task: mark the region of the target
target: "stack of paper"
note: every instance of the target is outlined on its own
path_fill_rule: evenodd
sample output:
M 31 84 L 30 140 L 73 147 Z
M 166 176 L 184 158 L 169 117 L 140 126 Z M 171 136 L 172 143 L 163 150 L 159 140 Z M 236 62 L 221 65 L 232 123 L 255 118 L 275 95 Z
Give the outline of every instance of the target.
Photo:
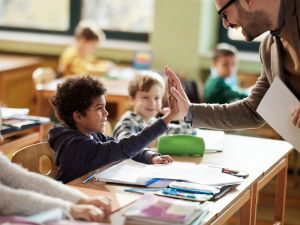
M 131 160 L 126 160 L 107 169 L 101 172 L 95 176 L 95 179 L 105 182 L 128 184 L 145 185 L 149 179 L 155 178 L 172 180 L 176 180 L 187 181 L 201 184 L 212 185 L 219 185 L 217 186 L 225 185 L 240 184 L 243 180 L 243 179 L 228 174 L 222 173 L 222 169 L 213 167 L 206 165 L 197 165 L 193 163 L 174 162 L 170 164 L 154 164 L 150 165 L 144 164 L 134 161 L 130 159 Z
M 171 199 L 162 197 L 155 196 L 150 194 L 145 194 L 142 198 L 138 200 L 135 204 L 124 213 L 127 222 L 131 224 L 154 224 L 152 225 L 161 224 L 190 224 L 197 218 L 201 216 L 200 215 L 208 212 L 202 208 L 200 204 L 197 203 Z

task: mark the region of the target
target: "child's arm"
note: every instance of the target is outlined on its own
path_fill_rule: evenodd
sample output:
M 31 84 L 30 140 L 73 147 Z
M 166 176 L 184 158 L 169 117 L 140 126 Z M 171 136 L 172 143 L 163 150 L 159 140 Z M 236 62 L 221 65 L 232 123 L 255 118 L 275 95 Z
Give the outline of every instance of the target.
M 109 140 L 104 136 L 99 136 L 101 140 L 94 140 L 83 134 L 75 130 L 71 131 L 66 135 L 62 135 L 57 138 L 52 143 L 50 134 L 49 145 L 56 150 L 56 163 L 60 168 L 60 180 L 67 182 L 84 175 L 91 171 L 92 171 L 110 163 L 130 158 L 136 155 L 153 140 L 162 134 L 167 130 L 167 124 L 161 119 L 159 119 L 147 127 L 141 132 L 119 141 L 113 140 Z
M 121 140 L 125 138 L 127 138 L 142 131 L 145 125 L 140 122 L 139 119 L 137 119 L 136 115 L 130 112 L 127 112 L 123 117 L 116 125 L 113 131 L 113 137 L 117 140 Z M 152 164 L 152 158 L 155 156 L 161 155 L 156 152 L 151 151 L 148 147 L 146 147 L 142 150 L 135 156 L 132 159 L 136 161 L 148 164 Z
M 6 215 L 11 215 L 11 214 L 15 215 L 19 214 L 20 215 L 30 215 L 41 212 L 58 207 L 68 211 L 73 203 L 57 198 L 50 197 L 36 192 L 21 189 L 17 189 L 6 186 L 0 183 L 0 196 L 1 194 L 0 208 L 1 214 Z
M 27 170 L 16 164 L 10 162 L 7 157 L 0 153 L 0 166 L 1 170 L 0 171 L 1 183 L 15 189 L 24 189 L 42 193 L 46 195 L 58 198 L 64 199 L 70 202 L 76 202 L 87 197 L 86 195 L 76 190 L 64 185 L 60 182 L 58 182 L 45 176 L 41 176 L 40 174 L 34 173 Z
M 196 130 L 192 128 L 190 124 L 183 122 L 179 122 L 179 124 L 170 123 L 168 126 L 168 131 L 165 133 L 170 134 L 189 134 L 194 135 L 196 134 Z

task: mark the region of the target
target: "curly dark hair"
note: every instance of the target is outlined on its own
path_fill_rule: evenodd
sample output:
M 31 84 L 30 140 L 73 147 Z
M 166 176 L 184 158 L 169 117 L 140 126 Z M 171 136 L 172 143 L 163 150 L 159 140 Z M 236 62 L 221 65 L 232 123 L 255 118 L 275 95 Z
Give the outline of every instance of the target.
M 102 82 L 98 79 L 92 77 L 88 75 L 84 75 L 82 76 L 71 77 L 67 79 L 62 83 L 57 86 L 57 91 L 55 95 L 51 98 L 51 102 L 55 110 L 55 112 L 60 121 L 69 126 L 76 129 L 75 122 L 73 118 L 73 113 L 77 111 L 83 115 L 85 115 L 88 108 L 92 105 L 94 100 L 98 97 L 105 94 L 106 90 L 104 87 Z

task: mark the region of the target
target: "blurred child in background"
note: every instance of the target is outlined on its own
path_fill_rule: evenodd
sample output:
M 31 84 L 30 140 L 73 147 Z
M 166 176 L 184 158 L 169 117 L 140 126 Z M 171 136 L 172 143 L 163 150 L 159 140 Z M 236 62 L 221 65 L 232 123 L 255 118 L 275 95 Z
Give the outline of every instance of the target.
M 110 69 L 113 65 L 112 61 L 102 60 L 103 61 L 96 60 L 92 53 L 99 46 L 105 41 L 105 35 L 103 31 L 95 24 L 91 22 L 86 21 L 82 21 L 77 25 L 75 32 L 76 43 L 73 45 L 67 47 L 62 53 L 59 59 L 59 73 L 63 76 L 76 75 L 81 74 L 88 73 L 92 75 L 102 75 Z
M 219 104 L 229 103 L 237 100 L 242 99 L 248 96 L 247 94 L 237 90 L 236 77 L 235 73 L 237 65 L 236 53 L 237 51 L 235 47 L 224 43 L 218 44 L 214 51 L 212 61 L 212 65 L 214 73 L 210 75 L 205 83 L 204 90 L 205 102 L 208 103 L 221 103 Z

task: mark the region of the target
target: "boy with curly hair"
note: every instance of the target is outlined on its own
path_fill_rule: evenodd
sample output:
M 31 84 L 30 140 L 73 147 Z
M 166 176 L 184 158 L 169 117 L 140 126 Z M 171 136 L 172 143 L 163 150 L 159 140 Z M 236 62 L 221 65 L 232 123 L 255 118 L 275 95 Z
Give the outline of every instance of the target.
M 66 183 L 87 173 L 113 162 L 130 158 L 143 163 L 151 163 L 155 162 L 166 163 L 173 162 L 169 156 L 162 156 L 154 152 L 142 149 L 167 130 L 167 124 L 171 122 L 177 115 L 178 110 L 173 97 L 170 97 L 170 111 L 140 132 L 127 138 L 118 141 L 111 137 L 106 136 L 102 133 L 108 116 L 105 106 L 106 106 L 105 96 L 106 90 L 101 82 L 97 79 L 90 76 L 80 76 L 78 77 L 71 77 L 57 87 L 57 91 L 56 95 L 52 97 L 51 102 L 55 109 L 57 115 L 63 124 L 56 127 L 50 130 L 48 139 L 49 145 L 55 150 L 55 161 L 59 168 L 59 172 L 58 179 Z M 164 160 L 156 160 L 161 157 Z

